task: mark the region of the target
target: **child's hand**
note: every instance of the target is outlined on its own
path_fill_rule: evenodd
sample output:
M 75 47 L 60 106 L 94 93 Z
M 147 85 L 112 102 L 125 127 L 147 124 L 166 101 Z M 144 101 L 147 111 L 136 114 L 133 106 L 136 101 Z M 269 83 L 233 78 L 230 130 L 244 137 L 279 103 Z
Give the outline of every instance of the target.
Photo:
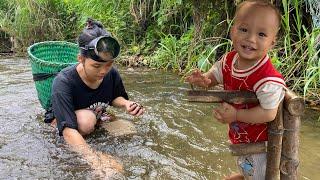
M 125 105 L 126 111 L 130 114 L 134 116 L 139 116 L 143 114 L 144 113 L 144 109 L 143 106 L 135 102 L 129 101 L 127 101 Z
M 185 79 L 185 81 L 198 86 L 207 88 L 211 83 L 211 80 L 209 78 L 202 74 L 200 70 L 198 69 L 194 70 L 191 74 L 192 75 L 187 76 Z
M 214 117 L 220 122 L 223 123 L 228 123 L 228 124 L 233 122 L 236 121 L 237 115 L 237 109 L 233 107 L 233 106 L 229 104 L 224 102 L 222 105 L 214 109 L 213 110 Z

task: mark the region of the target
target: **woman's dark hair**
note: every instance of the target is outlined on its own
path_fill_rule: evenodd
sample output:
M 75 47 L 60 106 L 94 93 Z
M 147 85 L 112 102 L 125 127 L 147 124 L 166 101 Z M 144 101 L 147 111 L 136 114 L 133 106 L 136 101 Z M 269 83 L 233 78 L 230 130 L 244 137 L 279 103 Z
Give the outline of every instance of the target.
M 106 35 L 107 36 L 111 36 L 111 34 L 103 28 L 103 26 L 101 23 L 90 18 L 88 18 L 86 26 L 83 30 L 81 34 L 79 35 L 78 39 L 78 43 L 79 47 L 84 47 L 89 44 L 92 40 L 98 37 Z

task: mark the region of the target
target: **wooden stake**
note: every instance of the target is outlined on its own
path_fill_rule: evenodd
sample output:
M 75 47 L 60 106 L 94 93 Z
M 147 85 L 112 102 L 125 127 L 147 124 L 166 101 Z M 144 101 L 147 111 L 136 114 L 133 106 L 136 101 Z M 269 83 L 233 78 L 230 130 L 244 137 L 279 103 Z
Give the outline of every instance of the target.
M 280 163 L 281 151 L 282 147 L 283 127 L 283 104 L 282 101 L 279 105 L 277 113 L 275 120 L 272 121 L 268 123 L 268 138 L 267 155 L 266 176 L 265 180 L 275 180 L 280 178 L 280 169 L 279 171 Z
M 250 154 L 254 154 L 263 153 L 267 152 L 267 142 L 260 142 L 256 143 L 250 143 L 234 144 L 230 144 L 229 147 L 233 156 L 241 156 Z
M 251 103 L 259 103 L 259 102 L 254 92 L 246 91 L 236 91 L 216 90 L 205 91 L 197 90 L 188 90 L 187 92 L 188 96 L 188 100 L 191 102 L 205 102 L 209 103 L 220 102 L 224 102 L 236 104 Z
M 294 180 L 298 179 L 297 174 L 299 162 L 298 154 L 299 140 L 300 120 L 300 116 L 303 114 L 305 107 L 303 99 L 295 94 L 291 91 L 287 91 L 285 98 L 284 120 L 283 125 L 284 123 L 284 133 L 282 147 L 282 152 L 280 170 L 281 173 L 280 178 L 284 180 Z
M 285 105 L 284 103 L 285 108 L 289 111 L 291 115 L 296 116 L 301 116 L 304 112 L 305 106 L 303 98 L 300 97 L 296 95 L 293 91 L 289 90 L 287 90 L 285 96 Z
M 299 139 L 300 117 L 303 114 L 305 107 L 303 99 L 290 90 L 287 90 L 285 95 L 284 102 L 281 102 L 278 109 L 277 115 L 274 121 L 268 123 L 268 135 L 267 158 L 266 179 L 277 179 L 281 178 L 286 180 L 297 179 L 297 168 L 299 164 L 298 153 Z M 194 91 L 187 91 L 188 95 L 189 101 L 194 102 L 205 102 L 209 103 L 224 102 L 237 104 L 248 103 L 258 103 L 258 100 L 253 92 L 243 91 L 227 91 L 223 90 L 219 91 L 205 91 L 198 90 Z M 247 154 L 249 152 L 259 151 L 263 148 L 257 144 L 248 144 L 243 146 L 235 145 L 231 145 L 230 148 L 235 155 Z
M 284 130 L 285 128 L 283 139 L 282 152 L 280 169 L 281 175 L 281 179 L 286 180 L 298 180 L 297 173 L 299 162 L 298 154 L 299 140 L 300 118 L 299 116 L 292 116 L 286 108 L 284 111 Z

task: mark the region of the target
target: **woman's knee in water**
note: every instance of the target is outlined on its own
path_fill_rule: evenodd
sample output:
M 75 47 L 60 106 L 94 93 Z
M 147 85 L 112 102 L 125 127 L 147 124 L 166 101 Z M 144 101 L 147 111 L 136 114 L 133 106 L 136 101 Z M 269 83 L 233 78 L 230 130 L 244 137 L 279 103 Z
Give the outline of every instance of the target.
M 96 122 L 97 122 L 95 114 L 90 110 L 86 110 L 87 109 L 83 110 L 78 110 L 75 112 L 77 117 L 78 129 L 81 135 L 87 135 L 93 132 L 95 127 Z

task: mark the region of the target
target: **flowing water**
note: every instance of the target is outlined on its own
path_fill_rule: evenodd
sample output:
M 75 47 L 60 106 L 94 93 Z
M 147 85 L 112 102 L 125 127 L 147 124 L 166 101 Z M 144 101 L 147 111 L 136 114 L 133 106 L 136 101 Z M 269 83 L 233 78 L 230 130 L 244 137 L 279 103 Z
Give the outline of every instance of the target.
M 120 67 L 120 72 L 122 76 L 127 90 L 131 99 L 141 103 L 147 109 L 145 114 L 142 118 L 133 119 L 122 110 L 116 110 L 118 116 L 133 120 L 139 133 L 131 137 L 121 138 L 110 137 L 104 131 L 98 130 L 87 138 L 87 142 L 96 150 L 111 154 L 119 159 L 124 166 L 126 179 L 221 179 L 225 176 L 238 171 L 235 165 L 235 157 L 231 156 L 228 148 L 227 129 L 226 125 L 220 124 L 212 118 L 211 110 L 215 104 L 188 103 L 185 92 L 189 87 L 180 81 L 180 77 L 171 73 L 147 69 L 138 69 L 132 70 Z M 56 134 L 52 128 L 42 122 L 44 111 L 39 104 L 31 73 L 30 65 L 26 59 L 17 58 L 11 59 L 0 59 L 0 179 L 95 179 L 90 166 L 76 154 L 70 151 L 62 139 Z M 319 113 L 308 110 L 302 121 L 301 133 L 299 179 L 320 179 L 320 127 L 310 123 L 319 117 Z

